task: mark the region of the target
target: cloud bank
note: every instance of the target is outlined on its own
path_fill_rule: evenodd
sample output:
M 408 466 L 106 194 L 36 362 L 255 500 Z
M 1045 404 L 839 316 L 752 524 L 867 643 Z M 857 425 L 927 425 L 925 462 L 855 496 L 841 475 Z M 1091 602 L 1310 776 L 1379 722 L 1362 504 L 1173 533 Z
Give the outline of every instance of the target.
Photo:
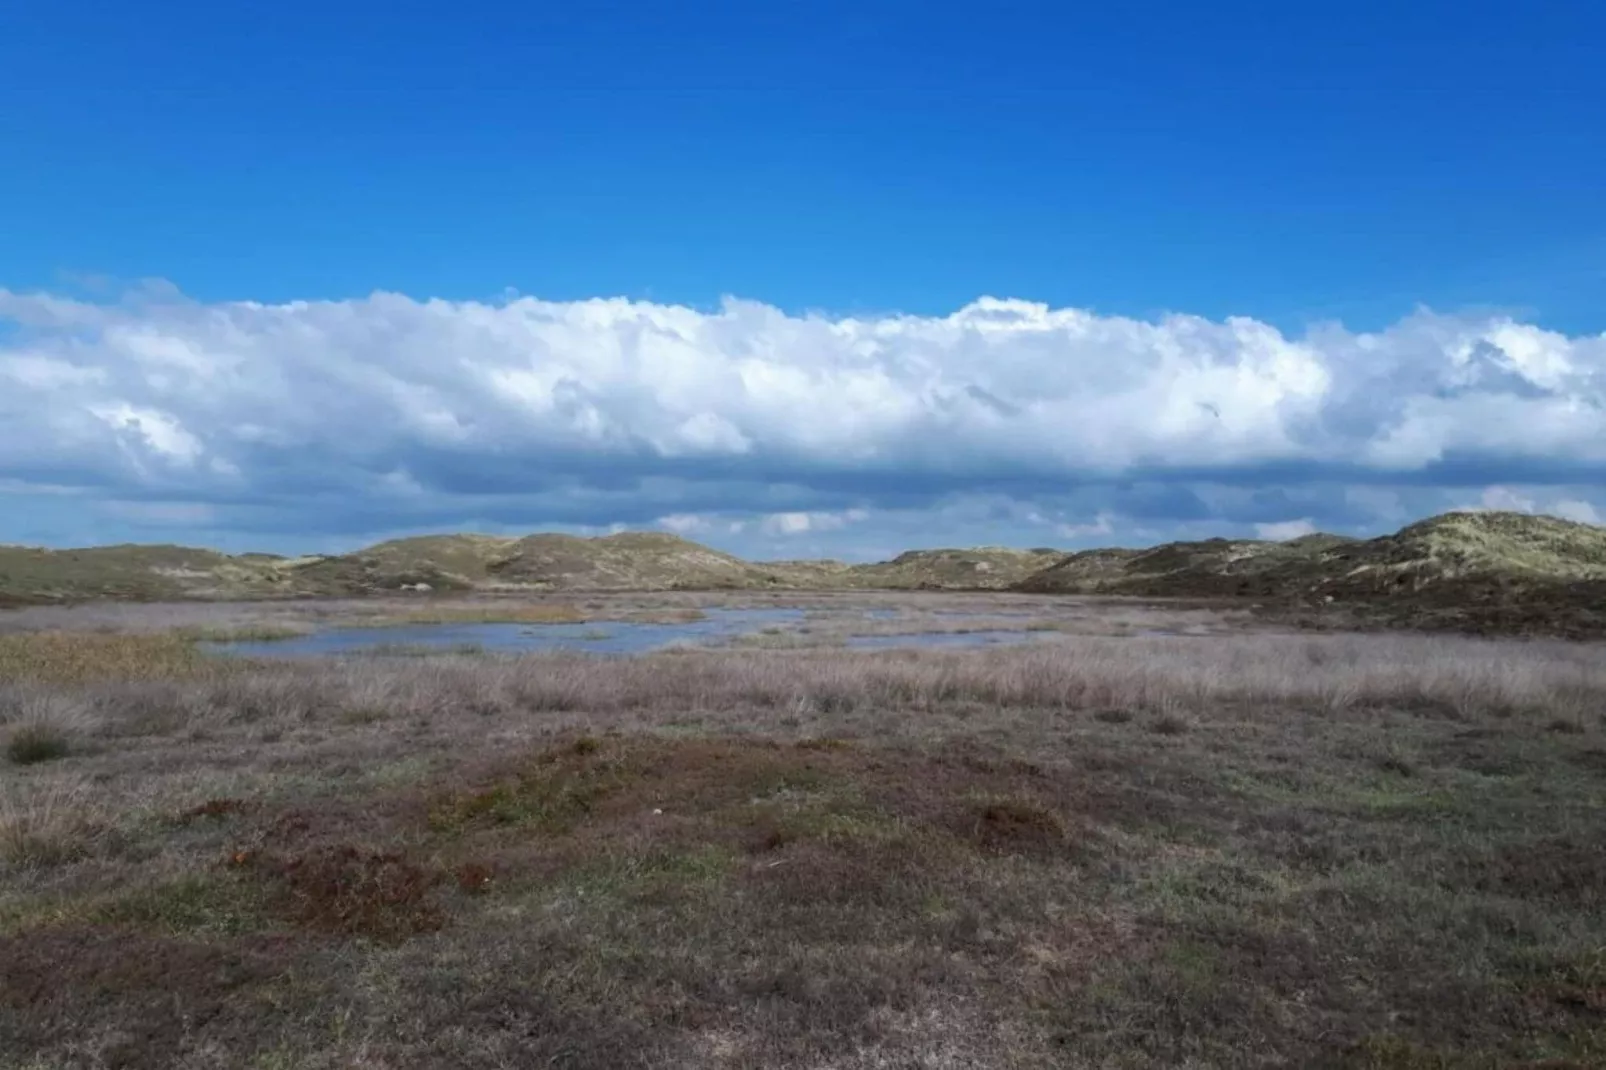
M 542 527 L 586 530 L 654 525 L 729 545 L 881 549 L 970 541 L 1084 544 L 1220 530 L 1285 537 L 1315 527 L 1386 527 L 1428 511 L 1491 502 L 1591 519 L 1605 515 L 1606 336 L 1571 337 L 1507 317 L 1418 313 L 1374 334 L 1323 325 L 1294 338 L 1254 319 L 1173 315 L 1150 322 L 985 297 L 947 316 L 831 317 L 732 299 L 711 310 L 621 300 L 456 302 L 380 293 L 355 301 L 203 304 L 155 287 L 108 304 L 0 289 L 0 539 L 70 542 L 177 531 L 301 545 L 427 528 Z

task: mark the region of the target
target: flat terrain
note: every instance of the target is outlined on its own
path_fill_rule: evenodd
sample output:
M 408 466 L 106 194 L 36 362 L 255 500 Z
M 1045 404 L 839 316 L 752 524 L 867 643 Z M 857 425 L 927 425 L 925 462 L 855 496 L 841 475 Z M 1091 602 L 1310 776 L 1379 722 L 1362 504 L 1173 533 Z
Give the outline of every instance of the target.
M 0 614 L 0 1067 L 528 1067 L 1160 1067 L 1576 1068 L 1606 1066 L 1606 648 L 1577 642 L 1275 632 L 1243 614 L 1058 596 L 817 594 L 44 607 Z M 622 621 L 779 604 L 806 610 L 799 624 L 724 645 L 631 657 L 442 655 L 290 661 L 205 656 L 195 641 L 390 620 Z M 1032 630 L 1041 642 L 987 650 L 843 650 L 850 635 L 975 628 Z

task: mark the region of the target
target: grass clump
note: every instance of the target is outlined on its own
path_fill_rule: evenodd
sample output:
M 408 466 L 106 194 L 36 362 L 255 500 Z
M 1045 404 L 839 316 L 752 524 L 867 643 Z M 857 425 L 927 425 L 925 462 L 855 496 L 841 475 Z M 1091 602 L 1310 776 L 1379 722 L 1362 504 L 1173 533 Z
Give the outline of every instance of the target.
M 100 830 L 83 791 L 78 788 L 57 785 L 32 792 L 22 798 L 0 796 L 0 862 L 23 868 L 53 866 L 75 861 L 88 855 Z
M 1149 730 L 1156 734 L 1166 736 L 1177 736 L 1182 735 L 1189 731 L 1191 724 L 1187 718 L 1174 712 L 1167 712 L 1156 716 L 1149 724 Z
M 56 725 L 44 722 L 35 722 L 16 726 L 8 734 L 4 748 L 7 760 L 16 765 L 33 765 L 67 757 L 73 751 L 70 738 L 66 731 Z
M 388 720 L 392 715 L 390 711 L 382 707 L 373 705 L 358 705 L 342 709 L 337 717 L 339 722 L 346 725 L 357 726 L 375 724 Z

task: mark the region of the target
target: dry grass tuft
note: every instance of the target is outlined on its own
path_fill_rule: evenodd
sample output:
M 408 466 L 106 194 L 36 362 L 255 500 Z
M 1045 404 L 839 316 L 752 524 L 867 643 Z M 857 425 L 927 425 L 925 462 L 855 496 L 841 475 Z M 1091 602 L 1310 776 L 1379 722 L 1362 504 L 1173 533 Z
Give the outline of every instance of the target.
M 44 786 L 31 786 L 25 791 L 0 794 L 0 860 L 17 867 L 46 867 L 72 862 L 89 855 L 104 828 L 87 788 L 79 783 L 57 783 Z
M 1157 734 L 1167 736 L 1175 736 L 1185 734 L 1190 728 L 1192 723 L 1185 717 L 1176 713 L 1163 713 L 1153 719 L 1148 726 L 1149 730 Z
M 86 705 L 75 696 L 59 695 L 32 687 L 0 689 L 0 739 L 6 759 L 14 765 L 31 765 L 64 758 L 74 750 L 74 738 L 85 732 L 91 721 Z

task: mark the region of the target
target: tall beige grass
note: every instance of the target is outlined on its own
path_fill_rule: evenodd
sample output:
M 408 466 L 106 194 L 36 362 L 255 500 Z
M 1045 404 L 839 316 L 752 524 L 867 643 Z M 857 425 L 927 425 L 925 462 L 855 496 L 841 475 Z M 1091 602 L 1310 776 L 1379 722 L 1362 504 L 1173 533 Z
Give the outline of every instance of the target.
M 558 711 L 800 709 L 837 711 L 879 708 L 919 710 L 964 704 L 985 707 L 1151 711 L 1174 714 L 1224 705 L 1263 710 L 1315 710 L 1338 714 L 1360 708 L 1406 708 L 1448 717 L 1519 714 L 1584 720 L 1606 710 L 1606 658 L 1598 647 L 1552 643 L 1399 636 L 1069 639 L 1021 648 L 962 651 L 684 651 L 621 659 L 567 654 L 491 657 L 302 659 L 252 664 L 235 671 L 109 682 L 92 675 L 62 689 L 112 731 L 162 730 L 198 722 L 304 722 L 355 709 L 391 716 L 426 715 L 459 708 L 484 713 Z
M 91 852 L 104 827 L 95 817 L 99 813 L 91 787 L 79 781 L 54 779 L 38 785 L 8 785 L 6 790 L 0 790 L 0 865 L 23 868 L 56 865 L 83 857 Z

